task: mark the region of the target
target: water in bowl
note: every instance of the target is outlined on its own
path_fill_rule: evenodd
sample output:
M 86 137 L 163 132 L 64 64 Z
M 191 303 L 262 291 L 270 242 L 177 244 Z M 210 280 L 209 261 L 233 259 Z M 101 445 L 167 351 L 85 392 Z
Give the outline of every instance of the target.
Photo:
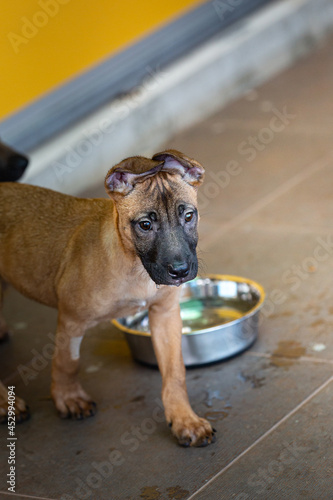
M 181 304 L 181 315 L 183 323 L 183 333 L 187 334 L 196 331 L 220 325 L 239 319 L 244 315 L 248 306 L 247 304 L 236 301 L 238 303 L 226 303 L 226 301 L 220 298 L 212 297 L 208 297 L 204 298 L 187 300 Z M 247 307 L 241 307 L 242 305 Z

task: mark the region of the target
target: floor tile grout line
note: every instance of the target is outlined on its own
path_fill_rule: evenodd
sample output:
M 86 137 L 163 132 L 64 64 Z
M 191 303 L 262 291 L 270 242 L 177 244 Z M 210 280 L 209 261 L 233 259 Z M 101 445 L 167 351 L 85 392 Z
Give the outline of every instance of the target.
M 282 356 L 272 354 L 255 352 L 256 351 L 251 351 L 253 352 L 244 353 L 248 356 L 252 356 L 255 357 L 268 359 L 275 358 L 283 359 L 293 361 L 298 361 L 311 362 L 315 363 L 333 365 L 333 360 L 329 359 L 323 359 L 315 357 L 307 356 L 294 357 Z
M 281 196 L 289 191 L 314 174 L 325 168 L 333 159 L 333 151 L 330 151 L 328 155 L 326 155 L 312 164 L 304 170 L 300 172 L 265 196 L 256 202 L 222 226 L 214 232 L 211 238 L 206 237 L 204 246 L 202 244 L 202 250 L 207 251 L 216 241 L 216 240 L 226 232 L 247 219 L 274 201 Z
M 206 484 L 201 487 L 186 500 L 192 500 L 209 485 L 221 476 L 242 458 L 274 432 L 276 430 L 291 417 L 301 409 L 309 402 L 315 397 L 331 383 L 333 382 L 333 375 L 328 379 L 320 386 L 316 389 L 307 397 L 292 410 L 283 417 L 262 435 L 258 438 L 247 448 L 236 457 L 227 465 L 207 482 Z
M 54 499 L 44 497 L 40 497 L 28 495 L 16 493 L 11 493 L 3 491 L 0 491 L 0 494 L 3 494 L 13 498 L 24 498 L 36 500 L 56 500 Z

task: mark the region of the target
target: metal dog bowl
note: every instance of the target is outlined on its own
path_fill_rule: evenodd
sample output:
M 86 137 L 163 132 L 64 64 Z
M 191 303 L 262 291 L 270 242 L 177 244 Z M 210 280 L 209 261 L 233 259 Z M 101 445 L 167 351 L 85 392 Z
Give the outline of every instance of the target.
M 196 366 L 216 362 L 233 356 L 249 348 L 258 336 L 258 327 L 259 311 L 263 303 L 265 295 L 263 288 L 258 284 L 251 280 L 239 277 L 224 275 L 210 275 L 206 277 L 199 277 L 192 281 L 185 283 L 182 287 L 181 304 L 181 314 L 183 322 L 182 349 L 185 366 Z M 157 365 L 149 330 L 148 311 L 146 310 L 132 316 L 112 321 L 116 326 L 124 332 L 134 358 L 139 361 L 151 365 Z

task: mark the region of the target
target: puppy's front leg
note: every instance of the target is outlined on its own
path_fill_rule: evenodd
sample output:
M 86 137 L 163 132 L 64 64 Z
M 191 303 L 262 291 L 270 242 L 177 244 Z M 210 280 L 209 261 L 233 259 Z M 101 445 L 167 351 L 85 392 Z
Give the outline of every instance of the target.
M 80 419 L 94 415 L 96 411 L 96 405 L 88 394 L 83 389 L 78 381 L 79 361 L 79 351 L 84 332 L 84 326 L 59 313 L 55 351 L 52 364 L 52 377 L 51 394 L 59 414 L 63 418 L 72 417 L 76 419 Z
M 171 292 L 161 301 L 152 305 L 149 310 L 149 320 L 154 350 L 162 377 L 162 397 L 167 421 L 171 427 L 172 431 L 182 446 L 205 446 L 215 441 L 214 431 L 208 421 L 199 417 L 193 412 L 188 399 L 185 378 L 185 368 L 182 356 L 181 349 L 182 324 L 178 299 L 178 293 Z

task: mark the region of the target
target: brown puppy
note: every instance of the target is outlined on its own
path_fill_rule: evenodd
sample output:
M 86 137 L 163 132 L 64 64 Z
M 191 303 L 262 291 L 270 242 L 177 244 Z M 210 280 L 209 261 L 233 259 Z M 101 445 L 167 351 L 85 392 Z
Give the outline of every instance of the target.
M 52 397 L 61 416 L 79 418 L 91 416 L 95 411 L 95 404 L 79 383 L 78 378 L 80 344 L 85 331 L 100 321 L 134 314 L 142 308 L 148 308 L 153 343 L 163 381 L 162 396 L 167 421 L 170 425 L 174 434 L 182 445 L 202 446 L 214 442 L 214 433 L 209 423 L 195 414 L 189 404 L 185 381 L 185 371 L 181 351 L 181 322 L 179 302 L 179 285 L 197 275 L 197 188 L 203 180 L 204 170 L 200 164 L 177 151 L 169 150 L 155 155 L 152 160 L 141 157 L 128 158 L 110 170 L 106 176 L 105 187 L 111 199 L 80 199 L 33 186 L 13 183 L 0 184 L 0 276 L 2 281 L 10 283 L 23 294 L 44 304 L 58 308 L 57 342 L 52 367 Z M 5 417 L 7 406 L 7 391 L 0 382 L 0 411 Z M 18 419 L 26 410 L 23 402 L 18 400 Z M 0 335 L 6 332 L 5 321 L 0 318 Z

